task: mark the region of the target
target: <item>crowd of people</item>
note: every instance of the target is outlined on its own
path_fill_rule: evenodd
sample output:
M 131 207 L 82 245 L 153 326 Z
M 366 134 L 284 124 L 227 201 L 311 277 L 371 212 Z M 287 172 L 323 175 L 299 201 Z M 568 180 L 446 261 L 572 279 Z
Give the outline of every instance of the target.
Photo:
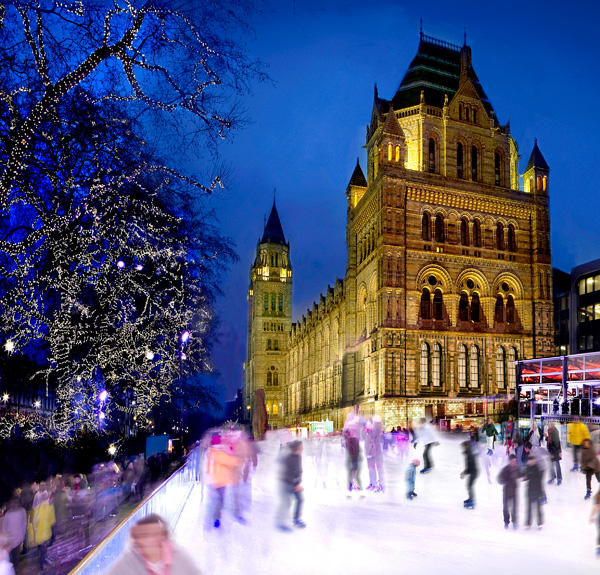
M 24 484 L 14 491 L 12 498 L 0 509 L 0 542 L 7 553 L 7 558 L 16 568 L 24 557 L 32 561 L 34 554 L 42 572 L 51 562 L 48 554 L 56 544 L 71 538 L 79 551 L 84 551 L 96 543 L 93 536 L 93 526 L 116 516 L 121 505 L 126 502 L 134 504 L 143 499 L 149 485 L 168 472 L 171 465 L 171 458 L 165 453 L 151 455 L 147 460 L 141 455 L 116 461 L 112 460 L 94 465 L 90 473 L 61 474 L 50 476 L 43 481 Z

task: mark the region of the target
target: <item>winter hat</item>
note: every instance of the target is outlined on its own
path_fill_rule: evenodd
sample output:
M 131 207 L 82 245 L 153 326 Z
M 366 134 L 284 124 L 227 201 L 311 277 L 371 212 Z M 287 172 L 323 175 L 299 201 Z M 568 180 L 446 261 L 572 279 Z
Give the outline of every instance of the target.
M 413 459 L 413 461 L 412 462 L 415 467 L 418 467 L 420 464 L 420 460 L 418 459 Z

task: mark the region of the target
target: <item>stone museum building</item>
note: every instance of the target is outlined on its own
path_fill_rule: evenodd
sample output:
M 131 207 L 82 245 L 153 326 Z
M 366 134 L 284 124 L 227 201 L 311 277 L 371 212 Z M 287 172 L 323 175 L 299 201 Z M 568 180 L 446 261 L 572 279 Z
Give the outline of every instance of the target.
M 520 182 L 517 144 L 510 134 L 510 126 L 500 124 L 474 70 L 469 45 L 458 46 L 421 34 L 417 53 L 390 101 L 379 96 L 375 87 L 373 107 L 366 133 L 367 173 L 357 162 L 347 187 L 347 264 L 344 279 L 334 281 L 299 321 L 292 322 L 292 268 L 289 250 L 275 203 L 257 246 L 248 295 L 248 339 L 244 394 L 245 409 L 254 409 L 255 391 L 263 388 L 270 428 L 329 419 L 339 430 L 348 412 L 357 407 L 366 416 L 381 414 L 386 429 L 410 423 L 420 415 L 446 423 L 505 412 L 515 392 L 517 359 L 555 355 L 549 210 L 549 167 L 535 142 Z

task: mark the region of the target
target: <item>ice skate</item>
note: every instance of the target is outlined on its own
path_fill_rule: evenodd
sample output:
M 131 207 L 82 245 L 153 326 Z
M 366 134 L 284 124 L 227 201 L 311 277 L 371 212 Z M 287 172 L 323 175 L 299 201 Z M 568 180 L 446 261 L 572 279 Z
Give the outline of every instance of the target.
M 578 470 L 579 468 L 577 464 L 574 464 L 572 468 L 569 470 L 572 472 L 574 472 Z
M 591 490 L 588 489 L 586 492 L 586 494 L 584 498 L 585 500 L 586 498 L 586 500 L 590 498 L 592 493 Z
M 467 500 L 464 505 L 465 509 L 475 509 L 475 501 L 473 500 Z

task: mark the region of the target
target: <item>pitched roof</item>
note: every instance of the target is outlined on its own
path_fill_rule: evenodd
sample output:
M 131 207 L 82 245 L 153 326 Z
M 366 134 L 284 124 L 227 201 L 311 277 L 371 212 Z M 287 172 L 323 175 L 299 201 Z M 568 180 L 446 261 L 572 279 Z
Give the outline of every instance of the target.
M 541 168 L 549 171 L 549 167 L 537 145 L 537 137 L 534 142 L 534 146 L 529 159 L 526 167 L 525 172 L 529 171 L 533 167 Z
M 402 137 L 404 136 L 402 129 L 394 112 L 394 110 L 391 102 L 390 101 L 389 109 L 383 128 L 383 132 L 389 134 Z
M 275 203 L 274 201 L 267 223 L 265 227 L 261 243 L 286 243 L 285 238 Z
M 353 173 L 350 180 L 349 185 L 357 186 L 362 187 L 367 187 L 367 182 L 359 163 L 359 159 L 357 157 L 357 163 Z
M 445 93 L 450 100 L 459 88 L 461 68 L 461 50 L 459 46 L 435 39 L 426 35 L 421 34 L 417 53 L 404 76 L 393 99 L 393 108 L 397 110 L 418 105 L 423 90 L 426 103 L 438 107 L 443 107 Z M 469 76 L 481 101 L 489 114 L 494 110 L 481 85 L 475 72 L 471 66 L 469 70 Z M 468 50 L 467 45 L 462 48 Z

